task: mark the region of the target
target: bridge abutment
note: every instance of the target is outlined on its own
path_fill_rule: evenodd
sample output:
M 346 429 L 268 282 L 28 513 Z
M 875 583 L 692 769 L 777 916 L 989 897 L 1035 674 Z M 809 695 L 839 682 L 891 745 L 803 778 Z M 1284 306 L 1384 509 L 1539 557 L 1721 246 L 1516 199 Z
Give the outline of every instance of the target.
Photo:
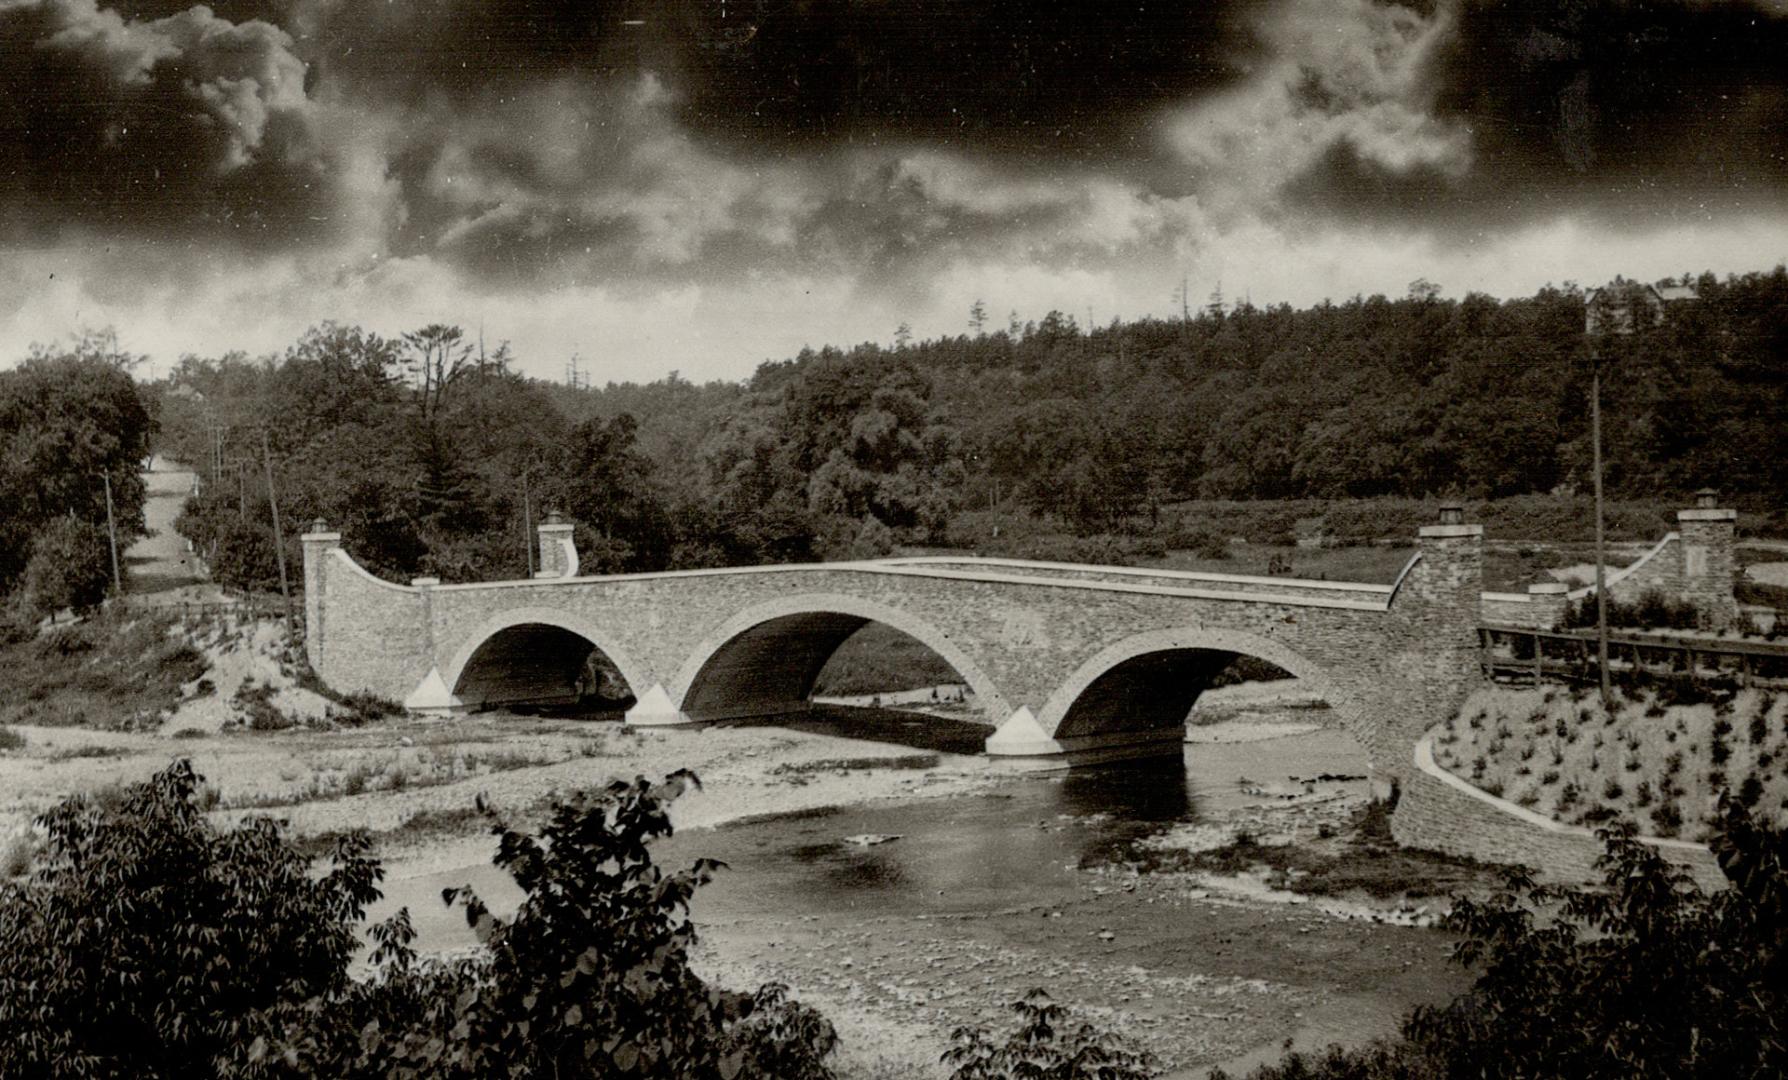
M 1464 523 L 1462 506 L 1443 506 L 1440 523 L 1418 529 L 1418 557 L 1392 598 L 1391 611 L 1397 625 L 1386 641 L 1389 648 L 1383 683 L 1375 697 L 1384 711 L 1372 728 L 1373 791 L 1378 798 L 1392 798 L 1414 768 L 1413 749 L 1427 728 L 1452 715 L 1481 679 L 1478 633 L 1482 604 L 1484 553 L 1483 526 Z

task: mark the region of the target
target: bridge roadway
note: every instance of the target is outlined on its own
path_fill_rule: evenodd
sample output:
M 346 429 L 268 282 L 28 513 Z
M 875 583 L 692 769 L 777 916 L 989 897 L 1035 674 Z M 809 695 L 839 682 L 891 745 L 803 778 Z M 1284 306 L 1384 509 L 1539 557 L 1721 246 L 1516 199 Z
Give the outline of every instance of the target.
M 1180 753 L 1184 718 L 1212 676 L 1238 654 L 1256 656 L 1287 670 L 1327 697 L 1338 720 L 1364 744 L 1384 786 L 1404 774 L 1422 730 L 1448 715 L 1478 677 L 1477 628 L 1482 581 L 1482 528 L 1453 521 L 1420 529 L 1417 552 L 1393 586 L 960 557 L 906 559 L 580 577 L 569 525 L 552 522 L 540 528 L 541 574 L 531 580 L 445 585 L 424 577 L 404 586 L 378 579 L 358 565 L 321 521 L 303 538 L 308 659 L 327 684 L 340 692 L 369 691 L 425 712 L 569 699 L 591 650 L 599 649 L 622 674 L 636 698 L 628 723 L 669 724 L 788 714 L 807 709 L 815 677 L 841 642 L 870 621 L 886 624 L 929 646 L 962 675 L 992 730 L 985 746 L 991 756 L 1053 758 L 1072 763 Z

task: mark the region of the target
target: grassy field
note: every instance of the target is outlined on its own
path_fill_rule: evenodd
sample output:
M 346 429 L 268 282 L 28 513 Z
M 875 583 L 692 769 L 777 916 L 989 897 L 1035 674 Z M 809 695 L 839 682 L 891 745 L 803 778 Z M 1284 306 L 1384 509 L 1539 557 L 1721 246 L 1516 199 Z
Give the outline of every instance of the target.
M 51 630 L 35 639 L 0 648 L 0 724 L 77 725 L 111 729 L 154 725 L 162 712 L 182 700 L 181 686 L 201 677 L 208 668 L 204 656 L 178 630 L 178 616 L 122 610 Z

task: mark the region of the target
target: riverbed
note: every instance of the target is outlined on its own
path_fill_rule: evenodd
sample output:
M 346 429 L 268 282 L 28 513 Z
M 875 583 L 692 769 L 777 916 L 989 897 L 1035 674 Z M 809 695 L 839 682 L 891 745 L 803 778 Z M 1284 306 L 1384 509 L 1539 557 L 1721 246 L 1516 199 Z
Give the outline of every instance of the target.
M 1305 1047 L 1391 1034 L 1409 1005 L 1445 1000 L 1463 986 L 1462 974 L 1446 962 L 1451 940 L 1436 930 L 1388 924 L 1370 904 L 1318 904 L 1246 882 L 1214 883 L 1183 874 L 1137 873 L 1121 856 L 1140 836 L 1205 829 L 1332 828 L 1366 798 L 1365 759 L 1350 737 L 1287 717 L 1277 718 L 1279 737 L 1234 741 L 1221 728 L 1199 733 L 1180 764 L 1118 766 L 1007 780 L 981 792 L 920 799 L 891 798 L 682 831 L 656 844 L 655 857 L 669 866 L 718 857 L 728 867 L 697 896 L 692 914 L 702 934 L 696 960 L 703 973 L 735 988 L 780 980 L 839 1024 L 846 1076 L 943 1075 L 935 1066 L 953 1028 L 966 1022 L 1005 1026 L 1006 1005 L 1034 986 L 1149 1048 L 1175 1076 L 1200 1076 L 1213 1063 L 1235 1068 L 1278 1056 L 1288 1038 Z M 473 862 L 393 879 L 377 915 L 407 903 L 428 951 L 452 951 L 473 944 L 460 916 L 440 906 L 440 888 L 469 883 L 499 912 L 511 910 L 519 895 L 488 863 Z

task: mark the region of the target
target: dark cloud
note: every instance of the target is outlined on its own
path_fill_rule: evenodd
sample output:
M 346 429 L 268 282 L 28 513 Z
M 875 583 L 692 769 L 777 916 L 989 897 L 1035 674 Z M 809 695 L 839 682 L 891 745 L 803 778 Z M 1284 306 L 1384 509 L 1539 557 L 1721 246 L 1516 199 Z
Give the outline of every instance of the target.
M 758 138 L 808 140 L 920 140 L 982 149 L 1030 151 L 1051 158 L 1135 153 L 1135 140 L 1156 109 L 1231 84 L 1241 75 L 1255 42 L 1235 3 L 1111 3 L 1107 0 L 1074 0 L 1045 4 L 1014 0 L 969 4 L 946 0 L 867 4 L 843 0 L 796 4 L 759 0 L 731 8 L 725 22 L 713 18 L 714 4 L 696 5 L 704 16 L 690 20 L 683 69 L 691 75 L 690 115 L 707 128 Z
M 1422 229 L 1478 230 L 1584 211 L 1642 223 L 1779 199 L 1788 182 L 1788 18 L 1783 4 L 1601 0 L 1175 0 L 442 0 L 218 0 L 208 8 L 172 0 L 0 0 L 0 240 L 100 234 L 246 238 L 267 252 L 340 237 L 357 222 L 372 253 L 438 259 L 496 285 L 573 279 L 657 283 L 837 269 L 884 281 L 979 257 L 1056 268 L 1196 245 L 1199 237 L 1275 214 Z
M 679 101 L 681 121 L 710 136 L 751 143 L 919 140 L 1050 154 L 1127 152 L 1151 110 L 1234 82 L 1256 54 L 1251 14 L 1274 6 L 1264 0 L 1111 3 L 1107 0 L 982 0 L 909 0 L 869 3 L 855 0 L 220 0 L 220 17 L 265 19 L 290 29 L 325 80 L 338 80 L 380 100 L 477 102 L 566 75 L 627 78 L 649 68 L 666 81 Z M 137 0 L 120 8 L 127 17 L 159 17 L 179 10 L 178 0 Z
M 1434 118 L 1470 134 L 1470 169 L 1450 175 L 1428 168 L 1393 169 L 1343 141 L 1327 153 L 1287 188 L 1294 203 L 1341 216 L 1480 228 L 1574 211 L 1615 223 L 1641 226 L 1779 203 L 1788 188 L 1788 16 L 1781 4 L 1693 2 L 1632 3 L 1610 0 L 1484 2 L 1472 0 L 1452 11 L 1453 27 L 1427 70 Z
M 283 31 L 266 23 L 231 24 L 199 6 L 152 22 L 131 23 L 87 0 L 0 0 L 0 234 L 9 241 L 50 242 L 71 226 L 126 238 L 146 232 L 165 237 L 235 234 L 246 242 L 287 244 L 320 231 L 333 210 L 331 165 L 305 85 L 305 69 Z

